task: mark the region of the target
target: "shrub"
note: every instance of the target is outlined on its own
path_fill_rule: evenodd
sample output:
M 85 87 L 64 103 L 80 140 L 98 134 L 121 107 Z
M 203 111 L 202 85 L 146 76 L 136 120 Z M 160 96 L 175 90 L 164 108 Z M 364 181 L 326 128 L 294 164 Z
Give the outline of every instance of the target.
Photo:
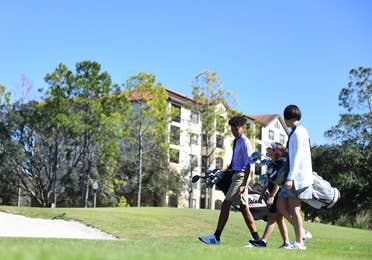
M 358 213 L 357 212 L 355 219 L 353 227 L 358 228 L 365 229 L 369 229 L 371 221 L 372 221 L 372 217 L 370 211 L 362 211 Z
M 350 217 L 348 215 L 344 214 L 342 215 L 336 220 L 335 224 L 339 226 L 351 227 L 352 226 L 352 222 Z

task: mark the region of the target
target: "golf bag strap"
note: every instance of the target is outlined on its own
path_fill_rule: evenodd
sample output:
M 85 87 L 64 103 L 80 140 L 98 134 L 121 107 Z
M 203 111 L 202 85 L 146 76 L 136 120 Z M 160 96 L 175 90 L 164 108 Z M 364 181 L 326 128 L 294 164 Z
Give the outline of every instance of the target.
M 236 137 L 233 142 L 233 151 L 230 165 L 226 168 L 229 170 L 232 170 L 232 163 L 234 155 L 236 143 Z
M 290 165 L 289 162 L 289 142 L 290 138 L 296 129 L 298 127 L 294 126 L 289 135 L 288 138 L 286 146 L 288 151 L 287 154 L 286 158 L 288 165 Z

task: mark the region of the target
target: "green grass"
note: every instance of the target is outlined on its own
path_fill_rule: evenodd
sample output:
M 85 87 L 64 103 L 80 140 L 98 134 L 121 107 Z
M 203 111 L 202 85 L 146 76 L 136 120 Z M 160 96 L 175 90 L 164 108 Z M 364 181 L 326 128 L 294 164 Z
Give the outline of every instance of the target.
M 277 227 L 271 237 L 269 247 L 264 249 L 243 247 L 247 242 L 250 236 L 242 218 L 239 213 L 231 212 L 229 220 L 222 235 L 222 246 L 206 246 L 196 238 L 201 235 L 208 235 L 214 231 L 217 221 L 219 211 L 187 209 L 163 208 L 98 208 L 94 209 L 68 208 L 52 208 L 0 207 L 1 211 L 16 213 L 32 217 L 50 218 L 66 212 L 65 219 L 75 219 L 113 234 L 121 239 L 116 241 L 67 239 L 17 238 L 0 238 L 0 259 L 91 259 L 233 259 L 318 259 L 372 259 L 372 231 L 305 222 L 305 228 L 312 232 L 313 238 L 308 242 L 306 251 L 297 251 L 277 249 L 281 242 Z M 258 230 L 261 235 L 265 226 L 265 222 L 257 221 Z M 291 240 L 293 240 L 293 228 L 289 226 Z

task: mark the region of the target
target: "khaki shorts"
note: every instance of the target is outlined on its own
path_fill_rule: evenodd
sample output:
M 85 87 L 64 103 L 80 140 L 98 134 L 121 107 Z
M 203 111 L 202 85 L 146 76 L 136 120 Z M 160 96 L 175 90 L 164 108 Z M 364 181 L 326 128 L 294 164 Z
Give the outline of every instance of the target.
M 244 192 L 241 194 L 239 194 L 239 188 L 242 184 L 244 179 L 244 172 L 235 172 L 229 174 L 233 174 L 232 177 L 232 181 L 225 198 L 225 200 L 232 202 L 237 202 L 241 205 L 248 205 L 248 188 L 246 188 Z

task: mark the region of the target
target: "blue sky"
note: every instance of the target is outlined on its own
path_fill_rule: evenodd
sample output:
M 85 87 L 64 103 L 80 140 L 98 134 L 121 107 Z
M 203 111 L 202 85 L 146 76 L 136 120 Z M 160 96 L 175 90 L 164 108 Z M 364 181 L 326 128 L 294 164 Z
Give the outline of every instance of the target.
M 15 0 L 0 2 L 0 84 L 5 85 L 14 98 L 38 99 L 40 95 L 36 89 L 46 86 L 43 79 L 46 73 L 52 72 L 61 61 L 72 70 L 77 62 L 85 60 L 97 61 L 111 75 L 113 82 L 122 84 L 132 75 L 142 71 L 155 74 L 158 81 L 168 88 L 191 97 L 191 83 L 197 74 L 205 70 L 216 72 L 222 80 L 224 89 L 235 93 L 238 99 L 237 109 L 246 114 L 281 114 L 287 104 L 297 104 L 303 112 L 302 124 L 309 130 L 312 144 L 331 143 L 322 134 L 338 122 L 340 113 L 345 112 L 338 104 L 338 96 L 341 89 L 347 86 L 350 69 L 361 66 L 372 67 L 372 1 L 355 0 L 251 1 L 246 0 L 228 1 L 222 0 L 206 1 L 141 1 L 92 1 L 26 1 Z M 34 85 L 29 93 L 20 87 L 22 74 Z

